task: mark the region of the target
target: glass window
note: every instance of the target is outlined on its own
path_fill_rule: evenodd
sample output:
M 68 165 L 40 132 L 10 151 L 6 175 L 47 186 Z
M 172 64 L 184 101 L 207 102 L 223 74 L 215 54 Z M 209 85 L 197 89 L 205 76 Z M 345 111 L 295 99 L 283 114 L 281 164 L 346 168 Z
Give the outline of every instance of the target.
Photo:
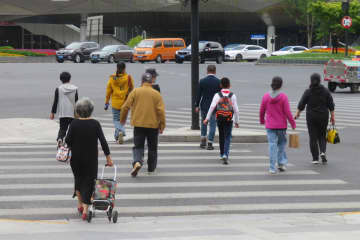
M 154 40 L 143 40 L 136 46 L 139 48 L 152 48 L 154 45 Z
M 66 45 L 66 49 L 77 49 L 81 47 L 82 45 L 82 43 L 77 42 L 73 42 L 75 43 L 72 43 L 67 46 Z
M 173 41 L 171 40 L 165 40 L 164 43 L 164 47 L 167 48 L 172 48 L 173 46 Z
M 174 43 L 174 47 L 185 47 L 184 44 L 184 42 L 180 40 L 175 40 Z
M 157 48 L 161 48 L 162 46 L 162 41 L 156 41 L 155 44 L 155 46 L 153 47 Z
M 294 51 L 305 51 L 305 48 L 300 47 L 296 47 L 295 46 Z
M 290 51 L 292 47 L 285 47 L 279 50 L 280 51 Z

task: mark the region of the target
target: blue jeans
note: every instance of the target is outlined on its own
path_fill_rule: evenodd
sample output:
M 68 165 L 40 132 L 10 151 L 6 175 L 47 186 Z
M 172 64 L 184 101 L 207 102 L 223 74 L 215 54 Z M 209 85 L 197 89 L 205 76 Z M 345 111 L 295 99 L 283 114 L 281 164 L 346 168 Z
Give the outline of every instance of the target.
M 229 156 L 230 146 L 232 138 L 232 134 L 233 122 L 231 121 L 227 122 L 219 122 L 217 123 L 219 132 L 219 136 L 220 152 L 220 157 L 226 156 L 224 157 L 228 158 Z
M 120 110 L 112 108 L 113 118 L 113 122 L 115 127 L 115 131 L 114 135 L 115 139 L 117 139 L 119 135 L 120 132 L 122 132 L 125 137 L 125 128 L 124 126 L 120 124 Z
M 210 118 L 209 121 L 209 127 L 210 125 L 208 139 L 209 142 L 213 142 L 214 140 L 216 128 L 216 122 L 215 113 L 213 113 Z M 207 125 L 203 124 L 203 122 L 206 118 L 207 114 L 207 111 L 205 111 L 201 110 L 201 119 L 202 117 L 201 126 L 201 137 L 205 138 L 207 135 Z
M 286 166 L 288 162 L 287 156 L 285 150 L 286 145 L 287 141 L 286 134 L 286 129 L 283 130 L 267 129 L 267 134 L 269 146 L 270 164 L 270 169 L 268 170 L 275 171 L 276 171 L 276 162 L 278 165 L 282 165 Z

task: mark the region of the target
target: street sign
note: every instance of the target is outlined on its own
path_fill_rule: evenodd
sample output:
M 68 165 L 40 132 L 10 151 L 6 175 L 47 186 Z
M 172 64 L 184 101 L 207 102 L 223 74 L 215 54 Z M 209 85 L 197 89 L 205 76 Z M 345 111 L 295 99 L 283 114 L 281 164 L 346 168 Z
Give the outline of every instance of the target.
M 341 23 L 344 28 L 349 29 L 352 25 L 352 18 L 349 16 L 345 16 L 344 18 L 343 16 Z
M 251 40 L 265 40 L 266 39 L 266 35 L 264 34 L 252 34 L 251 36 Z

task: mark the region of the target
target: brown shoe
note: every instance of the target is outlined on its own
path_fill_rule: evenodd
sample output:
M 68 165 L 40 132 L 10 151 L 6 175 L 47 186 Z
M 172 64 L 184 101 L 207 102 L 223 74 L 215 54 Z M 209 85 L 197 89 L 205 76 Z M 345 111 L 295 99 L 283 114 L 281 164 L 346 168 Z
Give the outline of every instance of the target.
M 138 173 L 138 172 L 141 168 L 142 167 L 140 163 L 138 162 L 137 161 L 134 165 L 133 170 L 132 168 L 131 175 L 132 177 L 136 177 Z

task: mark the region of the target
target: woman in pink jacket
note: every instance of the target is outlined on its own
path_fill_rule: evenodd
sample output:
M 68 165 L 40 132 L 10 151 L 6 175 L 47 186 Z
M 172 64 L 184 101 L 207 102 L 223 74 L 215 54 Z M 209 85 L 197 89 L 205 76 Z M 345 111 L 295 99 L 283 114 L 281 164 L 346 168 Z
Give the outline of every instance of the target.
M 273 91 L 267 93 L 263 96 L 261 105 L 260 110 L 260 123 L 265 125 L 267 131 L 267 135 L 269 144 L 270 166 L 269 171 L 270 174 L 276 174 L 276 162 L 278 167 L 279 171 L 285 171 L 288 161 L 285 150 L 286 145 L 287 141 L 286 136 L 287 125 L 287 121 L 289 121 L 293 130 L 296 128 L 296 124 L 291 112 L 288 98 L 286 94 L 281 92 L 280 90 L 282 86 L 282 79 L 279 77 L 273 77 L 271 87 Z

